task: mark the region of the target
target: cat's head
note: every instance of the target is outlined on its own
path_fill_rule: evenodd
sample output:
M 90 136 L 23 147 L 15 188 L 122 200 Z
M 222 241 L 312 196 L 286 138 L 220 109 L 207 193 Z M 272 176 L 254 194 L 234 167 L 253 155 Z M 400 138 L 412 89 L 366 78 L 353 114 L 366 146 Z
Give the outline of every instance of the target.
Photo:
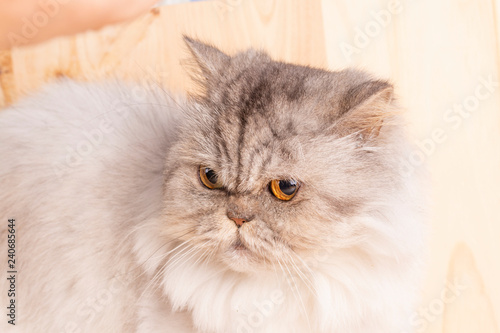
M 404 140 L 398 122 L 397 108 L 393 104 L 393 87 L 385 81 L 375 80 L 363 72 L 352 70 L 334 72 L 275 61 L 264 53 L 252 50 L 230 56 L 211 46 L 186 38 L 186 42 L 200 70 L 199 80 L 204 94 L 193 97 L 177 142 L 168 155 L 165 175 L 164 198 L 165 233 L 187 243 L 195 249 L 237 271 L 272 269 L 284 261 L 299 260 L 320 250 L 354 248 L 362 249 L 374 227 L 359 217 L 377 212 L 402 185 L 399 161 Z

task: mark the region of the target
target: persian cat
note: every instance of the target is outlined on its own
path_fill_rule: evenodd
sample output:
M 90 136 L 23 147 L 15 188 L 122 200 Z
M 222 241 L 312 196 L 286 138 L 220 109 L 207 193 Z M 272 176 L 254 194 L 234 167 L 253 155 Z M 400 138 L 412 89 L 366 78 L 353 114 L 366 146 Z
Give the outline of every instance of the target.
M 179 100 L 160 88 L 135 86 L 120 82 L 85 83 L 62 80 L 0 112 L 0 247 L 3 253 L 2 274 L 14 270 L 14 297 L 7 295 L 13 281 L 1 278 L 2 332 L 166 332 L 176 333 L 325 332 L 349 333 L 410 332 L 412 308 L 418 286 L 424 247 L 423 206 L 418 174 L 406 172 L 404 160 L 412 148 L 406 138 L 402 119 L 390 84 L 357 70 L 330 71 L 275 61 L 263 52 L 250 50 L 229 56 L 216 48 L 186 37 L 185 41 L 197 67 L 198 93 Z M 14 265 L 7 268 L 7 249 L 14 247 Z M 15 325 L 9 322 L 13 298 Z M 7 239 L 15 233 L 15 242 Z

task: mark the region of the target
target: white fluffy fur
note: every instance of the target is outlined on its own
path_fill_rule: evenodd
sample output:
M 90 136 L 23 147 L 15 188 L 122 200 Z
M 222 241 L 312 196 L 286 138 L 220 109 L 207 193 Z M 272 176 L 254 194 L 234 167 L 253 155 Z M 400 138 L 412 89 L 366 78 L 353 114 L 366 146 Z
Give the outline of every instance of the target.
M 419 278 L 423 235 L 418 190 L 411 177 L 406 182 L 407 186 L 400 191 L 382 198 L 376 214 L 355 217 L 374 235 L 363 241 L 363 251 L 332 247 L 303 260 L 309 265 L 299 273 L 290 266 L 290 275 L 279 269 L 267 272 L 239 273 L 216 261 L 202 260 L 197 250 L 181 258 L 182 246 L 176 250 L 161 237 L 161 212 L 163 159 L 171 141 L 173 123 L 182 110 L 163 91 L 137 89 L 118 83 L 90 84 L 66 81 L 49 86 L 42 92 L 0 112 L 0 248 L 6 253 L 6 219 L 15 218 L 17 229 L 17 326 L 8 325 L 4 314 L 0 323 L 0 332 L 239 332 L 318 332 L 381 333 L 411 331 L 409 319 Z M 84 131 L 93 132 L 95 141 L 90 152 L 67 165 L 68 147 L 82 150 L 88 139 Z M 7 287 L 5 279 L 0 279 L 0 303 L 5 313 Z M 165 260 L 177 255 L 182 265 L 174 257 L 160 275 L 155 275 Z M 3 258 L 2 271 L 7 271 Z

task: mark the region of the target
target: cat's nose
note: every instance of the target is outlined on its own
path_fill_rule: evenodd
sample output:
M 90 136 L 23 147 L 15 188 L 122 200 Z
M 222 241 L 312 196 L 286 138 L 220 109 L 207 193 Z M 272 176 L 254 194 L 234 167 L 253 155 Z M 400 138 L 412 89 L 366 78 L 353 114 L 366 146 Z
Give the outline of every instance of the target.
M 228 218 L 232 220 L 236 225 L 239 229 L 244 223 L 250 222 L 252 218 L 240 218 L 232 216 L 229 214 L 228 213 Z
M 238 227 L 241 227 L 243 224 L 244 223 L 248 222 L 244 219 L 240 218 L 236 218 L 232 217 L 231 220 L 233 220 Z

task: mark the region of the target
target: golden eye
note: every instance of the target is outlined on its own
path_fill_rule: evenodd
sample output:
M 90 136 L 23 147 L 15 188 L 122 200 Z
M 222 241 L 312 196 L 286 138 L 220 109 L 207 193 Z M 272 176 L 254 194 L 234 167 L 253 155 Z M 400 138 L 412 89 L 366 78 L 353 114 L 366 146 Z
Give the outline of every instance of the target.
M 199 171 L 199 176 L 201 181 L 207 188 L 212 189 L 217 189 L 222 187 L 222 185 L 219 180 L 217 175 L 214 170 L 204 166 L 200 166 Z
M 270 183 L 270 189 L 274 196 L 279 199 L 285 201 L 291 200 L 297 192 L 299 187 L 299 183 L 294 180 L 272 180 Z

